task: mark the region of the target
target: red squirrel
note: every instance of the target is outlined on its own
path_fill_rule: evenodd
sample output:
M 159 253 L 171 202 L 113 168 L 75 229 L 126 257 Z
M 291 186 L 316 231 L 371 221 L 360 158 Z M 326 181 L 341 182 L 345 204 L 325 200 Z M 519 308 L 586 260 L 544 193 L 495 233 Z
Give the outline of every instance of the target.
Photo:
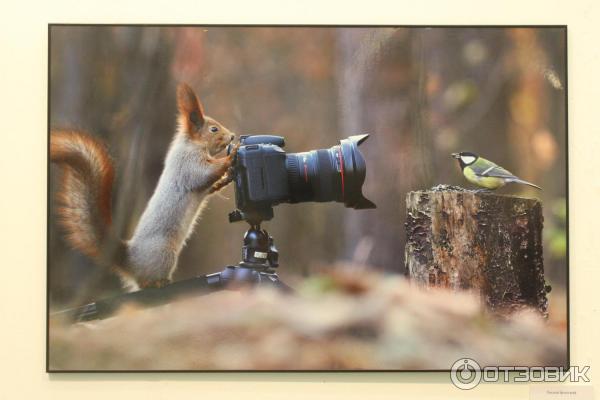
M 163 286 L 170 282 L 180 253 L 211 193 L 219 190 L 229 182 L 229 172 L 239 144 L 233 147 L 229 155 L 219 158 L 215 156 L 234 140 L 235 134 L 214 119 L 204 114 L 203 107 L 193 90 L 187 84 L 180 84 L 177 89 L 178 126 L 166 156 L 163 170 L 155 190 L 146 207 L 131 238 L 123 241 L 116 236 L 111 223 L 112 215 L 111 208 L 114 173 L 113 164 L 104 144 L 92 136 L 78 131 L 52 130 L 50 138 L 50 160 L 61 167 L 62 174 L 57 197 L 59 222 L 67 233 L 66 239 L 71 246 L 117 273 L 125 286 L 131 289 Z

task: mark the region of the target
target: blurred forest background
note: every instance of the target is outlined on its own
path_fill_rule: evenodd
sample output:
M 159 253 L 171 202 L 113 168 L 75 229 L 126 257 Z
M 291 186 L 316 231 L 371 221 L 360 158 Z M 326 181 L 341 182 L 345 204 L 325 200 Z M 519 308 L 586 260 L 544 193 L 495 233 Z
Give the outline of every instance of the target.
M 558 290 L 564 289 L 566 278 L 566 162 L 565 29 L 555 28 L 325 28 L 251 27 L 168 27 L 52 26 L 50 47 L 50 126 L 81 128 L 105 140 L 115 161 L 117 174 L 114 203 L 114 222 L 124 238 L 130 236 L 161 173 L 164 157 L 175 128 L 175 90 L 177 82 L 187 82 L 196 90 L 208 114 L 239 134 L 271 133 L 286 136 L 286 150 L 292 152 L 329 147 L 351 134 L 370 133 L 371 137 L 361 148 L 367 162 L 366 196 L 377 204 L 377 209 L 362 211 L 346 209 L 340 203 L 310 203 L 276 206 L 274 219 L 264 225 L 271 233 L 280 252 L 280 275 L 290 283 L 332 263 L 347 262 L 365 265 L 390 273 L 404 274 L 405 198 L 407 191 L 425 189 L 440 183 L 468 186 L 450 152 L 470 150 L 498 163 L 522 178 L 544 187 L 541 193 L 517 185 L 504 188 L 500 192 L 540 197 L 545 207 L 544 251 L 547 280 Z M 227 213 L 235 208 L 232 186 L 214 196 L 180 258 L 175 281 L 212 272 L 239 261 L 245 223 L 228 224 Z M 49 268 L 51 306 L 73 305 L 119 291 L 117 279 L 65 245 L 53 213 L 58 169 L 51 166 Z

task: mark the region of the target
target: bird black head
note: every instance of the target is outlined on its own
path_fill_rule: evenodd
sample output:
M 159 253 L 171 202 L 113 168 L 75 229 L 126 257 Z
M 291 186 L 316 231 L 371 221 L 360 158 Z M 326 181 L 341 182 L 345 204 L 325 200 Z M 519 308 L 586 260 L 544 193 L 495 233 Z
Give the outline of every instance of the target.
M 470 165 L 476 162 L 479 157 L 477 154 L 470 152 L 461 152 L 459 153 L 452 153 L 452 157 L 458 160 L 459 163 L 461 168 L 462 169 L 466 166 Z

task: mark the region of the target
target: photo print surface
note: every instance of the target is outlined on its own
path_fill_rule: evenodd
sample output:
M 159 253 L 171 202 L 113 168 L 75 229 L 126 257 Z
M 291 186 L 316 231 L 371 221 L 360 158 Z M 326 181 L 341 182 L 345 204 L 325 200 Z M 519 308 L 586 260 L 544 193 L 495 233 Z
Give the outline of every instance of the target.
M 382 370 L 415 371 L 449 370 L 456 361 L 468 357 L 482 366 L 568 366 L 568 297 L 566 75 L 566 27 L 425 27 L 49 25 L 48 371 L 189 371 Z

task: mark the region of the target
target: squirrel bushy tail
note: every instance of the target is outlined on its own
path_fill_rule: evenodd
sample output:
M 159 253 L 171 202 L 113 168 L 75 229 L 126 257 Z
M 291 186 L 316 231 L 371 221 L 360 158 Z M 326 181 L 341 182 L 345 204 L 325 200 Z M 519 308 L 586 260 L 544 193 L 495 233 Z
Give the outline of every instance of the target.
M 92 258 L 98 261 L 105 246 L 120 244 L 119 240 L 111 234 L 112 213 L 111 208 L 114 169 L 112 161 L 104 145 L 90 135 L 77 131 L 56 130 L 51 132 L 50 139 L 50 160 L 63 168 L 60 185 L 57 196 L 58 206 L 57 212 L 60 223 L 66 231 L 68 242 L 75 248 Z
M 57 193 L 58 211 L 58 220 L 66 232 L 68 244 L 91 258 L 99 265 L 106 266 L 119 275 L 126 287 L 159 287 L 169 282 L 175 269 L 179 255 L 197 220 L 208 195 L 226 185 L 231 179 L 222 177 L 230 171 L 237 149 L 236 145 L 225 157 L 216 157 L 234 140 L 235 135 L 216 120 L 204 114 L 202 106 L 193 90 L 185 84 L 180 84 L 177 93 L 180 125 L 175 133 L 164 162 L 164 168 L 155 190 L 141 216 L 131 238 L 126 241 L 120 239 L 111 220 L 111 209 L 114 168 L 110 157 L 102 142 L 82 132 L 70 130 L 52 130 L 50 138 L 50 160 L 61 167 L 63 174 Z

